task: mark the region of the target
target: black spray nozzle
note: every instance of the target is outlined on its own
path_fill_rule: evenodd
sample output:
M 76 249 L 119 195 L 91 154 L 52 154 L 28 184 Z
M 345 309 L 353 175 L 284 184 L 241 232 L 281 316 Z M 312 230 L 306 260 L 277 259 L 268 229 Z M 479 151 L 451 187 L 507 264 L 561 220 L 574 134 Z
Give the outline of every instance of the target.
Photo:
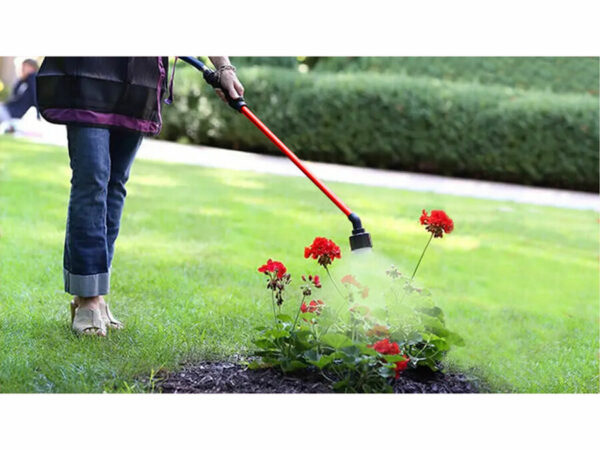
M 355 251 L 363 249 L 370 249 L 373 247 L 371 237 L 369 233 L 363 228 L 360 218 L 355 213 L 351 213 L 347 218 L 352 222 L 353 226 L 352 234 L 349 239 L 350 243 L 351 251 Z
M 184 61 L 202 72 L 205 81 L 215 89 L 221 89 L 231 107 L 241 113 L 241 108 L 247 104 L 242 96 L 235 99 L 231 98 L 229 94 L 221 85 L 217 73 L 208 67 L 202 62 L 196 58 L 192 57 L 179 57 Z

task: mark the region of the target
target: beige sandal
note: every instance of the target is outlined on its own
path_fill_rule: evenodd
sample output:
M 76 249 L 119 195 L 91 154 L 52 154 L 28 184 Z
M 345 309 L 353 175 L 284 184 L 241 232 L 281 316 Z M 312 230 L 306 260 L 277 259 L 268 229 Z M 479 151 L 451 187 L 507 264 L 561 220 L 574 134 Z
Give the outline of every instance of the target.
M 117 329 L 121 329 L 124 327 L 123 323 L 114 317 L 111 312 L 107 303 L 104 302 L 100 304 L 100 311 L 102 315 L 102 318 L 106 324 L 110 328 Z
M 97 309 L 79 308 L 72 300 L 71 305 L 71 312 L 72 330 L 78 334 L 87 335 L 95 335 L 105 337 L 106 335 L 106 325 L 102 317 L 101 311 Z

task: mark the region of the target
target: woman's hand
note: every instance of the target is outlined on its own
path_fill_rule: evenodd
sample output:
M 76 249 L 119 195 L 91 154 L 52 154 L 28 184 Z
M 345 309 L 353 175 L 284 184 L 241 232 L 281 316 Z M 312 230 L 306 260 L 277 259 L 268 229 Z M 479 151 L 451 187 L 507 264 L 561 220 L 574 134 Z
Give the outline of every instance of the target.
M 215 89 L 215 91 L 222 100 L 227 103 L 227 99 L 223 91 L 224 89 L 229 95 L 231 99 L 236 99 L 244 94 L 244 90 L 243 86 L 237 77 L 234 67 L 231 65 L 228 57 L 209 57 L 209 58 L 216 68 L 219 75 L 219 78 L 222 89 Z
M 229 94 L 230 98 L 235 99 L 244 95 L 244 87 L 238 79 L 236 74 L 234 70 L 226 68 L 227 69 L 222 70 L 220 76 L 220 83 L 223 89 Z M 216 93 L 223 101 L 227 102 L 226 96 L 221 89 L 216 89 Z

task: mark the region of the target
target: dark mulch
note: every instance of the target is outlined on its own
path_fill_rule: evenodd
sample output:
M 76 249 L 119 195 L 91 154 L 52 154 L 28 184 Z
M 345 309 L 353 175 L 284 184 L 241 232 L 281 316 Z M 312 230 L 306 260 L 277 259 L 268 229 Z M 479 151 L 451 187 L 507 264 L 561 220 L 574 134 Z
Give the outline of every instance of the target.
M 158 384 L 163 393 L 332 393 L 331 388 L 315 373 L 305 372 L 299 377 L 286 376 L 273 369 L 249 369 L 244 365 L 231 362 L 205 362 L 185 367 L 181 371 L 167 375 L 166 379 Z M 394 391 L 398 393 L 474 393 L 478 392 L 473 381 L 464 375 L 452 373 L 434 372 L 427 370 L 408 370 L 394 383 Z

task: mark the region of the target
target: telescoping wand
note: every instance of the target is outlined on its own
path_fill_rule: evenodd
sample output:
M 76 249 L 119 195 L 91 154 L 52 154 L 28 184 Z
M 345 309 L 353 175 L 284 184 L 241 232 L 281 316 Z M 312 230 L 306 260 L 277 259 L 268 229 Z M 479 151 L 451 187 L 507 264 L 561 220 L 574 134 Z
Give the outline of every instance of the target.
M 196 58 L 192 57 L 181 57 L 179 58 L 201 71 L 206 82 L 214 88 L 218 88 L 222 90 L 227 99 L 230 106 L 245 116 L 295 164 L 346 216 L 351 222 L 353 226 L 352 234 L 349 239 L 352 252 L 353 251 L 372 249 L 372 242 L 370 234 L 362 227 L 361 221 L 358 215 L 350 210 L 332 191 L 318 179 L 286 145 L 249 109 L 242 96 L 235 99 L 231 98 L 226 90 L 222 88 L 214 71 L 208 67 L 202 62 Z

